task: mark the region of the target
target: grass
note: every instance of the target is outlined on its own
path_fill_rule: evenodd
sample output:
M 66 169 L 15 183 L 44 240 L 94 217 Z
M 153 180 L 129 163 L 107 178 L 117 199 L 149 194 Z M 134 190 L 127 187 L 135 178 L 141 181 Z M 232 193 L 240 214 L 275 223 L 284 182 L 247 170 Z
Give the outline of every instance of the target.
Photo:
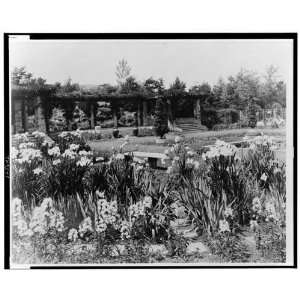
M 233 142 L 240 141 L 246 135 L 257 135 L 262 132 L 266 135 L 276 136 L 284 140 L 286 134 L 285 129 L 255 129 L 244 128 L 240 129 L 233 129 L 218 131 L 198 131 L 185 134 L 184 135 L 186 141 L 195 150 L 208 145 L 214 144 L 218 138 L 227 142 Z M 124 147 L 124 151 L 131 151 L 154 152 L 162 153 L 169 147 L 174 144 L 174 140 L 177 133 L 171 133 L 166 135 L 166 138 L 162 144 L 156 144 L 157 137 L 153 136 L 137 137 L 131 135 L 129 143 Z M 88 141 L 88 143 L 96 154 L 100 156 L 111 155 L 113 146 L 117 151 L 125 141 L 123 137 L 116 139 L 105 139 Z

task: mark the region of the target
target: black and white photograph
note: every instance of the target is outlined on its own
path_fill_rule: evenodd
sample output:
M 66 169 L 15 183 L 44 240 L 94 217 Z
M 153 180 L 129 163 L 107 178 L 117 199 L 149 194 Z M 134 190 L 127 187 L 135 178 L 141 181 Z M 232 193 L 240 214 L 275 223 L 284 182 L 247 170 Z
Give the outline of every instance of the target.
M 24 269 L 39 267 L 158 267 L 296 267 L 295 202 L 294 137 L 297 69 L 295 63 L 297 34 L 146 34 L 6 34 L 7 62 L 5 105 L 9 113 L 6 124 L 8 149 L 6 160 L 6 230 L 8 245 L 8 269 Z

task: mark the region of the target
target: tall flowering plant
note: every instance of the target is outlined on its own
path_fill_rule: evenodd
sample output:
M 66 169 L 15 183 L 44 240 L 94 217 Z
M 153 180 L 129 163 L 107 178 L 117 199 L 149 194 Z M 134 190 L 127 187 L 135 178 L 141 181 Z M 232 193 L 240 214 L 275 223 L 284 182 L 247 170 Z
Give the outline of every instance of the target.
M 120 152 L 114 154 L 111 158 L 107 164 L 106 175 L 107 182 L 108 186 L 108 192 L 110 193 L 111 197 L 116 199 L 120 210 L 125 211 L 130 204 L 130 200 L 134 203 L 138 201 L 142 193 L 141 183 L 145 173 L 145 164 L 142 164 L 134 160 L 134 158 L 130 156 L 126 156 Z
M 80 146 L 79 147 L 78 150 L 81 151 L 81 150 L 90 151 L 90 147 L 87 145 L 85 140 L 80 130 L 78 129 L 75 131 L 65 131 L 59 134 L 56 139 L 58 147 L 60 148 L 60 151 L 64 152 L 65 150 L 69 148 L 71 144 L 75 144 Z
M 43 256 L 56 255 L 59 247 L 64 238 L 65 226 L 65 220 L 63 214 L 54 207 L 54 201 L 50 198 L 44 198 L 40 204 L 30 211 L 28 209 L 24 209 L 23 201 L 17 197 L 12 200 L 12 222 L 13 244 L 13 256 L 15 251 L 28 251 L 32 249 L 34 256 Z
M 261 197 L 254 197 L 252 204 L 252 218 L 250 222 L 250 227 L 255 233 L 256 247 L 265 257 L 272 256 L 271 259 L 275 261 L 285 262 L 286 256 L 286 204 L 285 200 L 276 188 L 272 187 L 270 191 L 266 193 L 262 193 Z
M 47 161 L 47 174 L 48 184 L 47 189 L 49 194 L 55 196 L 62 195 L 64 196 L 79 193 L 83 196 L 84 190 L 84 183 L 83 179 L 86 172 L 93 164 L 93 153 L 90 151 L 81 150 L 80 145 L 76 144 L 70 144 L 68 148 L 67 148 L 62 152 L 58 145 L 48 149 L 48 154 L 49 158 Z
M 194 172 L 200 169 L 200 164 L 199 159 L 196 158 L 196 153 L 188 146 L 184 142 L 181 137 L 177 136 L 175 139 L 175 144 L 169 149 L 165 150 L 165 154 L 171 162 L 171 166 L 168 167 L 167 172 L 168 174 L 177 176 L 185 178 L 190 178 Z
M 242 224 L 248 223 L 249 215 L 249 203 L 253 191 L 249 187 L 253 184 L 246 178 L 244 168 L 238 155 L 236 155 L 237 149 L 235 146 L 222 141 L 216 141 L 216 144 L 210 148 L 207 152 L 202 154 L 202 158 L 206 162 L 207 170 L 206 178 L 215 199 L 218 199 L 222 197 L 222 193 L 225 193 L 228 200 L 231 203 L 235 213 L 235 218 Z
M 275 155 L 274 151 L 278 148 L 273 138 L 262 134 L 250 140 L 250 139 L 246 137 L 244 139 L 247 143 L 249 147 L 249 151 L 247 156 L 243 159 L 243 163 L 249 177 L 255 177 L 258 182 L 261 189 L 268 191 L 271 185 L 279 185 L 283 195 L 285 192 L 285 163 L 279 161 L 275 159 Z
M 12 181 L 12 190 L 13 196 L 18 197 L 24 199 L 26 207 L 31 207 L 41 197 L 45 195 L 42 188 L 44 179 L 43 160 L 43 156 L 41 150 L 38 149 L 35 143 L 29 142 L 26 133 L 20 137 L 19 142 L 17 146 L 11 148 L 11 159 Z

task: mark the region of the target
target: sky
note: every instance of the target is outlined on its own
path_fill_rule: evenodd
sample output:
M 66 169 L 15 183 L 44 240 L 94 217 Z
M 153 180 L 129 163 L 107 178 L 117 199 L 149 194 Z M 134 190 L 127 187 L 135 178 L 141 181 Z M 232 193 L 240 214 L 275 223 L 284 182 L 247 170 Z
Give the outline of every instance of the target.
M 152 76 L 154 79 L 163 78 L 166 86 L 173 82 L 177 76 L 189 86 L 205 82 L 213 85 L 221 78 L 225 79 L 229 76 L 237 74 L 242 68 L 257 72 L 261 76 L 269 65 L 273 65 L 278 68 L 278 74 L 281 81 L 292 77 L 292 41 L 288 40 L 64 40 L 41 41 L 35 40 L 14 39 L 10 43 L 10 68 L 23 66 L 36 77 L 44 77 L 48 83 L 63 82 L 71 76 L 73 82 L 81 84 L 116 84 L 116 77 L 115 72 L 118 61 L 124 58 L 131 67 L 131 73 L 139 81 L 143 81 Z

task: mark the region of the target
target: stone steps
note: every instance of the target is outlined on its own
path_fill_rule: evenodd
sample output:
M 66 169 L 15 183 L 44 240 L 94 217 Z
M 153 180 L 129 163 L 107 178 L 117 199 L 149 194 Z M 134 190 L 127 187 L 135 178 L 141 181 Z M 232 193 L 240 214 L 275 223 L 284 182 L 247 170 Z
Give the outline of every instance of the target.
M 202 130 L 204 130 L 203 125 L 202 125 L 200 120 L 192 118 L 180 118 L 176 119 L 176 124 L 184 133 L 188 132 L 192 132 Z

